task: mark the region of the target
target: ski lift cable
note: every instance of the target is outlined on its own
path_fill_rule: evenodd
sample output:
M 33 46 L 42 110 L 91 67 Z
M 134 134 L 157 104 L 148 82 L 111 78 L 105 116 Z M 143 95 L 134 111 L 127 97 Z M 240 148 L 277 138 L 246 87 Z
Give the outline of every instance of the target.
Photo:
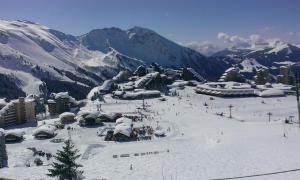
M 300 169 L 292 169 L 290 170 L 280 171 L 268 173 L 257 174 L 244 176 L 240 176 L 232 177 L 222 178 L 210 179 L 213 180 L 223 180 L 234 179 L 238 179 L 249 178 L 254 177 L 265 176 L 278 174 L 282 174 L 291 172 L 300 171 Z

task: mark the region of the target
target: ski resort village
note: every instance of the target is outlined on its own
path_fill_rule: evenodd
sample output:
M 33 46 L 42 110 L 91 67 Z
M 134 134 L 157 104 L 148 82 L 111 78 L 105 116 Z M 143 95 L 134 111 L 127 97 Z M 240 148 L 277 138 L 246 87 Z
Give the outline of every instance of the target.
M 154 63 L 149 66 L 139 66 L 134 72 L 126 71 L 121 71 L 111 79 L 104 81 L 102 85 L 94 88 L 88 93 L 86 99 L 78 100 L 73 97 L 67 92 L 52 93 L 47 97 L 32 94 L 9 101 L 5 99 L 1 99 L 0 124 L 2 128 L 0 136 L 0 157 L 1 163 L 0 176 L 9 179 L 48 179 L 47 173 L 55 159 L 56 151 L 62 149 L 65 140 L 71 139 L 80 155 L 76 162 L 82 165 L 83 175 L 86 179 L 214 179 L 244 176 L 294 169 L 300 166 L 300 158 L 298 154 L 300 137 L 295 86 L 289 84 L 295 80 L 291 73 L 290 66 L 282 66 L 276 82 L 270 83 L 268 79 L 269 75 L 266 69 L 259 70 L 251 82 L 242 76 L 238 67 L 228 68 L 217 82 L 208 82 L 192 68 L 175 69 L 163 68 L 158 63 Z M 300 177 L 298 172 L 272 175 L 270 179 L 296 179 Z
M 300 180 L 300 102 L 299 98 L 300 78 L 300 0 L 247 0 L 183 0 L 108 0 L 104 1 L 98 0 L 0 0 L 0 180 L 209 180 L 241 179 L 250 180 Z

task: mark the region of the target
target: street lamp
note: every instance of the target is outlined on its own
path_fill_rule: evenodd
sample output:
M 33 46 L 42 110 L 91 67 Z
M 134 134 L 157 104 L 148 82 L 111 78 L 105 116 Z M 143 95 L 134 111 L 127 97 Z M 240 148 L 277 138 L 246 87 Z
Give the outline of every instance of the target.
M 269 112 L 267 114 L 269 117 L 269 123 L 271 119 L 270 119 L 272 114 L 273 113 Z

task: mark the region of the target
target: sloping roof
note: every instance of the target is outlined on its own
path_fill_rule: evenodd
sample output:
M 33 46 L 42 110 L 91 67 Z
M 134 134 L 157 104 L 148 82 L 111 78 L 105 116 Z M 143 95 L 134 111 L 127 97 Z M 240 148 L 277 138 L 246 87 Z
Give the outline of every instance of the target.
M 116 121 L 116 124 L 122 124 L 122 123 L 131 125 L 132 124 L 132 120 L 128 118 L 124 117 L 120 117 L 122 118 L 118 118 Z
M 60 119 L 66 117 L 71 117 L 69 116 L 74 117 L 75 117 L 75 114 L 71 112 L 65 112 L 59 115 L 59 117 Z
M 101 116 L 103 116 L 107 118 L 112 120 L 116 118 L 117 117 L 117 113 L 111 113 L 113 112 L 109 113 L 101 113 Z
M 34 136 L 35 136 L 41 133 L 46 133 L 50 135 L 54 135 L 56 129 L 55 126 L 49 125 L 44 125 L 42 126 L 41 126 L 34 130 L 33 135 Z
M 147 74 L 146 75 L 136 81 L 135 80 L 135 85 L 137 88 L 141 88 L 142 87 L 146 84 L 151 80 L 157 77 L 159 74 L 158 72 L 155 72 Z
M 7 103 L 4 98 L 2 99 L 0 99 L 0 105 L 6 105 Z
M 26 133 L 24 131 L 20 130 L 16 130 L 18 129 L 14 130 L 10 130 L 5 132 L 6 137 L 7 135 L 11 135 L 19 137 L 24 137 L 22 136 Z
M 49 99 L 48 101 L 47 99 L 47 103 L 56 103 L 53 99 Z
M 51 94 L 54 98 L 55 99 L 64 98 L 68 98 L 70 103 L 77 104 L 78 104 L 78 103 L 75 98 L 71 97 L 73 96 L 70 96 L 68 92 L 61 92 L 57 93 L 53 93 Z
M 126 123 L 120 123 L 122 124 L 118 124 L 115 128 L 114 131 L 114 135 L 119 133 L 124 135 L 128 137 L 130 137 L 130 135 L 132 131 L 131 125 L 130 125 Z
M 263 97 L 279 96 L 284 96 L 285 94 L 283 90 L 275 89 L 270 89 L 266 90 L 260 93 L 260 96 Z
M 143 91 L 133 92 L 126 92 L 123 96 L 124 99 L 135 99 L 142 98 L 155 97 L 159 97 L 161 95 L 160 92 L 161 91 L 153 90 L 141 90 Z

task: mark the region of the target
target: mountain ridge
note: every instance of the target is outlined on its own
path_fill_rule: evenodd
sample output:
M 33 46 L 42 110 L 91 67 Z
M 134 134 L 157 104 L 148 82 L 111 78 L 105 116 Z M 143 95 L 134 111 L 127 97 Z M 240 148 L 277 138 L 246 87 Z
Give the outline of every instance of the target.
M 85 88 L 100 84 L 106 79 L 110 78 L 115 75 L 121 70 L 125 69 L 132 71 L 140 65 L 157 62 L 163 66 L 173 68 L 192 67 L 202 75 L 208 78 L 215 78 L 215 72 L 211 71 L 216 68 L 223 70 L 223 65 L 212 61 L 201 54 L 191 49 L 182 46 L 165 38 L 154 31 L 149 29 L 136 26 L 127 30 L 123 30 L 115 27 L 99 29 L 95 29 L 85 34 L 79 36 L 75 36 L 53 29 L 47 27 L 38 23 L 24 20 L 12 21 L 0 20 L 0 67 L 3 69 L 2 74 L 9 74 L 24 82 L 18 85 L 28 94 L 33 93 L 45 93 L 40 91 L 40 85 L 50 82 L 57 81 L 54 83 L 66 82 L 75 84 L 80 87 Z M 19 73 L 26 74 L 27 80 L 18 77 Z M 38 81 L 38 82 L 30 84 L 31 81 Z M 28 88 L 30 85 L 35 87 Z

